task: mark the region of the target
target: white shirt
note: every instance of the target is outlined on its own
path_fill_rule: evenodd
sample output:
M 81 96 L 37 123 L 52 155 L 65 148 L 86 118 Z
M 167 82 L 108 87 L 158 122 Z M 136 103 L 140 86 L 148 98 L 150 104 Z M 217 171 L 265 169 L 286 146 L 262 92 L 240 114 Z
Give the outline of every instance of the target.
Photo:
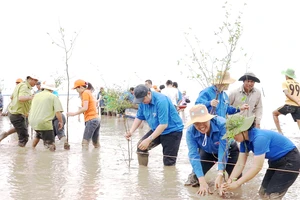
M 161 89 L 161 93 L 165 95 L 170 98 L 170 99 L 173 104 L 173 105 L 177 105 L 177 101 L 179 97 L 178 96 L 178 91 L 177 89 L 172 87 L 172 88 L 167 87 L 165 88 L 162 90 Z

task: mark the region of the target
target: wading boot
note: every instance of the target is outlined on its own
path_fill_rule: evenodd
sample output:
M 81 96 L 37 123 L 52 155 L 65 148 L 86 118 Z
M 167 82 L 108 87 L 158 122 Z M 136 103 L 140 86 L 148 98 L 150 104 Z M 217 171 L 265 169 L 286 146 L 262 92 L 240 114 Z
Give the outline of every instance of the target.
M 94 143 L 93 141 L 94 148 L 99 148 L 100 146 L 99 140 L 97 143 Z
M 88 149 L 89 147 L 89 141 L 84 139 L 82 141 L 82 148 L 84 149 Z
M 148 153 L 140 154 L 142 153 L 137 153 L 139 165 L 147 166 L 148 164 L 148 158 L 149 154 Z
M 280 193 L 272 193 L 269 195 L 269 199 L 272 200 L 282 200 L 282 199 L 284 196 L 286 192 L 287 191 Z
M 195 173 L 193 171 L 192 173 L 188 175 L 188 179 L 185 183 L 184 186 L 200 187 L 198 186 L 200 186 L 199 183 L 198 179 Z
M 0 142 L 5 138 L 8 136 L 8 132 L 4 132 L 0 134 Z

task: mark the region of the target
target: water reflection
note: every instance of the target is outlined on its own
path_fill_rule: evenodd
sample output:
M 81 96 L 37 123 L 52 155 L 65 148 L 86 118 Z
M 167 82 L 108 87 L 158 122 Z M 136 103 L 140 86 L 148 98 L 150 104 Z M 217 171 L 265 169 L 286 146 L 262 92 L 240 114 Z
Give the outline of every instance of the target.
M 135 153 L 138 140 L 149 130 L 147 126 L 133 134 L 132 143 L 133 158 L 130 168 L 128 166 L 128 144 L 123 135 L 125 131 L 123 119 L 114 117 L 103 116 L 101 122 L 100 139 L 101 149 L 94 149 L 92 144 L 88 150 L 82 150 L 81 143 L 84 126 L 83 122 L 78 122 L 76 118 L 70 118 L 69 132 L 71 149 L 67 151 L 63 149 L 63 144 L 56 140 L 57 148 L 56 152 L 51 152 L 43 147 L 43 142 L 39 143 L 35 150 L 31 148 L 31 139 L 24 149 L 17 146 L 17 134 L 12 135 L 5 139 L 0 144 L 0 198 L 8 200 L 51 199 L 74 200 L 85 199 L 89 200 L 98 199 L 192 199 L 201 199 L 196 194 L 197 188 L 189 187 L 185 187 L 184 183 L 188 175 L 191 171 L 191 167 L 188 160 L 185 135 L 183 135 L 176 166 L 168 167 L 163 166 L 161 145 L 150 151 L 148 167 L 138 166 L 137 158 Z M 264 168 L 255 178 L 248 183 L 243 185 L 240 192 L 234 194 L 230 199 L 259 199 L 257 192 L 267 166 L 266 162 Z M 297 199 L 300 193 L 297 189 L 300 187 L 300 182 L 296 181 L 285 196 L 285 199 Z M 206 177 L 210 185 L 213 189 L 214 180 L 216 173 L 216 168 L 212 168 L 208 173 Z M 0 131 L 9 129 L 9 121 L 7 117 L 0 117 Z M 202 199 L 223 199 L 216 192 L 212 195 L 201 198 Z M 290 137 L 299 147 L 299 136 L 295 135 Z M 248 166 L 251 165 L 252 160 L 250 158 Z M 129 121 L 129 127 L 133 121 Z

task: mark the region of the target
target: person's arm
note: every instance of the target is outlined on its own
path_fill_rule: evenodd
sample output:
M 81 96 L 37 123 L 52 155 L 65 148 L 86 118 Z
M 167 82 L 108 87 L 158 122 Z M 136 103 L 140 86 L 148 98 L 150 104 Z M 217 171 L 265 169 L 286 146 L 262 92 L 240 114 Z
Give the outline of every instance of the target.
M 197 139 L 193 137 L 193 131 L 198 131 L 194 129 L 196 128 L 190 127 L 189 127 L 186 132 L 186 140 L 188 148 L 189 153 L 188 151 L 189 160 L 192 166 L 193 170 L 193 171 L 196 175 L 198 179 L 200 186 L 197 192 L 197 194 L 204 196 L 205 195 L 209 193 L 209 187 L 205 179 L 205 175 L 204 175 L 201 163 L 201 159 L 200 154 L 198 148 L 198 144 L 196 140 Z M 200 143 L 201 143 L 201 141 L 197 141 Z
M 204 104 L 207 108 L 209 111 L 211 107 L 211 101 L 215 99 L 211 97 L 210 97 L 209 93 L 205 91 L 201 91 L 199 94 L 199 95 L 195 102 L 195 106 L 197 104 Z
M 262 168 L 264 163 L 265 158 L 265 154 L 261 154 L 263 155 L 255 156 L 254 157 L 252 167 L 240 178 L 236 181 L 236 184 L 240 186 L 241 185 L 245 183 L 255 177 L 259 172 Z
M 24 102 L 29 101 L 33 99 L 34 95 L 30 95 L 26 96 L 19 96 L 19 100 L 20 102 Z
M 142 150 L 146 150 L 149 146 L 152 141 L 157 137 L 167 128 L 168 124 L 162 124 L 158 125 L 154 132 L 147 138 L 142 141 L 139 145 L 138 148 Z
M 224 188 L 226 189 L 224 190 L 231 190 L 235 189 L 239 187 L 243 184 L 255 177 L 259 172 L 262 169 L 265 158 L 265 154 L 261 154 L 263 155 L 255 156 L 254 157 L 252 167 L 240 178 L 236 180 L 236 178 L 242 171 L 246 163 L 246 158 L 244 163 L 240 163 L 238 160 L 237 164 L 234 169 Z M 237 167 L 240 169 L 235 171 L 235 168 Z M 238 164 L 243 164 L 243 166 L 238 166 Z M 239 159 L 240 161 L 240 156 Z M 244 156 L 246 156 L 245 154 Z M 235 180 L 237 181 L 234 181 Z
M 139 127 L 142 122 L 143 121 L 137 118 L 135 118 L 133 123 L 129 131 L 128 130 L 125 134 L 126 139 L 129 140 L 132 135 L 132 132 L 133 134 L 138 127 Z
M 83 107 L 79 107 L 78 111 L 74 112 L 68 112 L 67 115 L 70 116 L 75 116 L 85 112 L 88 108 L 88 105 L 89 101 L 83 101 Z
M 289 94 L 288 90 L 284 90 L 283 92 L 285 93 L 286 97 L 293 101 L 299 106 L 300 106 L 300 100 L 299 99 L 295 97 L 290 94 Z
M 62 129 L 64 124 L 63 125 L 63 121 L 61 111 L 59 111 L 55 113 L 56 119 L 57 117 L 59 127 L 58 128 L 60 131 Z
M 229 178 L 228 177 L 228 182 L 232 182 L 232 180 L 237 180 L 237 177 L 239 177 L 243 170 L 245 166 L 247 159 L 247 154 L 245 153 L 239 153 L 238 160 Z

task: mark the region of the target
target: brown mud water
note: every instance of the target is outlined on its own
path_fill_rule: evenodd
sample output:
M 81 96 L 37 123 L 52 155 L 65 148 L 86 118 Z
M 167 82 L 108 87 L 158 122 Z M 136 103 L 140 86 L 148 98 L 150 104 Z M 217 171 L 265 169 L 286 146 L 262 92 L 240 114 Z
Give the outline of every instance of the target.
M 50 199 L 77 200 L 85 199 L 89 200 L 100 199 L 170 199 L 174 200 L 189 199 L 224 199 L 224 197 L 219 197 L 216 191 L 211 195 L 204 197 L 199 197 L 196 193 L 198 188 L 183 186 L 192 169 L 188 159 L 188 152 L 185 139 L 185 135 L 183 135 L 176 166 L 168 167 L 163 167 L 162 156 L 162 150 L 160 146 L 150 151 L 149 162 L 148 167 L 138 166 L 137 157 L 135 153 L 137 141 L 149 130 L 147 125 L 135 132 L 132 139 L 133 149 L 133 158 L 129 168 L 125 161 L 128 157 L 127 149 L 128 143 L 124 136 L 125 131 L 123 118 L 107 116 L 102 116 L 100 135 L 100 140 L 101 148 L 95 149 L 91 144 L 88 150 L 83 150 L 81 144 L 84 126 L 83 121 L 78 122 L 76 117 L 69 119 L 69 142 L 71 146 L 71 150 L 64 150 L 63 144 L 56 140 L 57 147 L 55 152 L 51 152 L 43 147 L 43 142 L 39 143 L 35 150 L 31 148 L 32 138 L 28 142 L 25 148 L 17 147 L 17 135 L 13 134 L 5 139 L 0 143 L 0 195 L 1 199 L 10 200 Z M 229 193 L 226 199 L 259 199 L 257 193 L 268 163 L 265 163 L 264 168 L 257 177 L 242 186 L 237 192 Z M 299 177 L 286 194 L 284 199 L 297 199 L 300 195 L 298 188 L 300 188 Z M 11 127 L 8 117 L 0 116 L 0 133 Z M 213 190 L 214 179 L 217 173 L 215 166 L 205 177 Z M 295 136 L 292 140 L 295 142 L 299 141 L 299 137 Z M 132 124 L 132 120 L 128 120 L 129 126 Z

